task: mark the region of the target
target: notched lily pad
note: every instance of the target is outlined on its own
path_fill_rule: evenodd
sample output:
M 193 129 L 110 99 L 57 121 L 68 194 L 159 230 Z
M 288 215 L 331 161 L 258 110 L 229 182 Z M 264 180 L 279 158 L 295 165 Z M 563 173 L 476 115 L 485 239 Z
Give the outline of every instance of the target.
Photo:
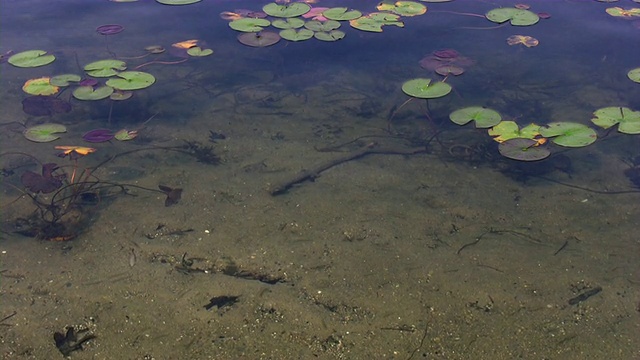
M 523 161 L 534 161 L 541 160 L 549 156 L 551 152 L 545 147 L 537 145 L 539 144 L 536 140 L 523 138 L 514 138 L 505 141 L 499 144 L 498 149 L 501 155 L 511 159 Z
M 539 17 L 537 14 L 525 9 L 509 8 L 498 8 L 490 11 L 486 13 L 485 17 L 489 20 L 496 23 L 503 23 L 510 20 L 511 25 L 518 26 L 528 26 L 533 25 L 539 21 Z
M 264 28 L 270 25 L 272 23 L 268 20 L 259 18 L 240 18 L 242 19 L 235 20 L 229 23 L 229 25 L 232 29 L 243 32 L 258 32 L 264 30 Z
M 305 25 L 305 21 L 299 18 L 288 18 L 284 19 L 278 19 L 271 22 L 271 25 L 279 29 L 297 29 L 304 26 Z
M 596 141 L 597 135 L 595 131 L 584 124 L 567 122 L 555 122 L 539 128 L 540 134 L 546 138 L 552 138 L 551 141 L 558 145 L 568 147 L 581 147 L 586 146 Z
M 461 109 L 455 111 L 450 114 L 451 121 L 459 125 L 464 125 L 471 121 L 475 121 L 476 128 L 489 128 L 500 123 L 501 119 L 501 115 L 497 111 L 486 108 L 474 106 Z
M 52 95 L 58 93 L 60 87 L 50 84 L 50 77 L 41 77 L 43 78 L 31 79 L 26 81 L 22 88 L 23 91 L 31 95 Z
M 381 12 L 377 12 L 352 20 L 349 22 L 352 27 L 362 31 L 375 32 L 383 32 L 382 26 L 392 25 L 400 27 L 404 27 L 404 22 L 399 21 L 400 15 Z
M 314 32 L 306 28 L 298 30 L 292 29 L 288 29 L 280 31 L 279 34 L 283 39 L 291 41 L 302 41 L 310 39 L 314 36 Z
M 151 86 L 156 80 L 154 76 L 150 74 L 145 72 L 135 71 L 126 71 L 116 74 L 120 78 L 109 79 L 106 83 L 106 85 L 113 88 L 117 90 L 137 90 L 145 88 Z
M 337 30 L 331 30 L 333 31 L 325 32 L 316 32 L 314 35 L 315 38 L 322 41 L 326 41 L 328 42 L 340 40 L 345 37 L 345 33 L 341 31 Z
M 112 59 L 107 59 L 105 60 L 101 60 L 85 65 L 84 69 L 88 75 L 95 77 L 108 77 L 116 75 L 120 71 L 126 70 L 126 64 L 124 61 Z
M 627 134 L 640 134 L 640 111 L 634 111 L 626 107 L 607 107 L 596 110 L 594 113 L 594 117 L 591 121 L 595 124 L 605 129 L 606 129 L 618 124 L 618 131 Z
M 65 126 L 60 124 L 50 123 L 48 124 L 43 124 L 34 126 L 26 129 L 22 134 L 29 140 L 35 142 L 50 142 L 60 138 L 55 134 L 59 133 L 63 133 L 67 131 Z
M 339 28 L 340 27 L 340 23 L 338 21 L 330 20 L 322 22 L 315 20 L 305 22 L 304 27 L 310 30 L 318 32 L 328 32 Z
M 357 10 L 350 10 L 346 7 L 337 7 L 331 8 L 326 10 L 322 12 L 322 15 L 328 19 L 332 20 L 343 21 L 348 21 L 356 19 L 362 16 L 361 12 Z
M 50 84 L 62 87 L 71 85 L 70 84 L 70 82 L 77 82 L 81 81 L 81 77 L 79 75 L 73 74 L 61 74 L 63 75 L 58 75 L 51 77 L 50 82 Z
M 187 50 L 187 54 L 194 57 L 202 57 L 207 56 L 213 54 L 213 50 L 211 49 L 203 49 L 197 46 L 190 48 Z
M 425 6 L 417 2 L 411 1 L 383 1 L 376 6 L 377 10 L 382 11 L 386 11 L 403 16 L 407 17 L 425 14 L 427 10 L 426 6 Z
M 307 4 L 298 2 L 290 2 L 292 3 L 284 4 L 270 3 L 264 6 L 263 6 L 262 10 L 267 14 L 271 16 L 278 17 L 287 18 L 299 16 L 304 14 L 310 11 L 312 7 Z
M 631 70 L 627 73 L 628 78 L 637 83 L 640 83 L 640 68 L 636 68 Z
M 520 129 L 517 123 L 513 121 L 503 121 L 488 130 L 488 134 L 493 137 L 495 141 L 500 142 L 500 143 L 511 139 L 518 138 L 533 139 L 540 134 L 540 126 L 532 123 Z
M 264 47 L 273 45 L 280 41 L 280 35 L 274 32 L 266 31 L 262 31 L 255 33 L 245 33 L 238 36 L 238 40 L 243 44 L 248 46 L 257 47 Z
M 91 86 L 80 86 L 74 90 L 72 94 L 75 99 L 82 100 L 99 100 L 104 99 L 110 96 L 115 90 L 111 87 L 107 86 L 103 86 L 95 88 Z
M 446 83 L 425 78 L 416 78 L 418 79 L 413 79 L 406 82 L 402 85 L 402 89 L 406 94 L 414 97 L 427 99 L 443 97 L 451 91 L 451 86 Z
M 17 67 L 26 68 L 37 67 L 47 65 L 55 60 L 55 56 L 47 53 L 46 51 L 40 50 L 29 50 L 12 55 L 7 61 L 12 65 Z

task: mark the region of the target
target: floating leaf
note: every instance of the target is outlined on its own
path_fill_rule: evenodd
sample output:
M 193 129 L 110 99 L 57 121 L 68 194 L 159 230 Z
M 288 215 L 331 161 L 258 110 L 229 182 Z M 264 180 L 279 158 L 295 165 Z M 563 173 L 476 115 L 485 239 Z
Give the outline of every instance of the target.
M 279 32 L 279 35 L 283 38 L 290 41 L 300 41 L 307 40 L 313 37 L 314 36 L 314 32 L 310 30 L 306 29 L 295 30 L 293 29 L 286 29 L 288 30 L 283 30 Z
M 322 22 L 316 20 L 312 20 L 305 23 L 304 27 L 310 30 L 318 32 L 328 32 L 339 28 L 340 27 L 340 23 L 338 21 L 330 20 Z
M 264 27 L 268 26 L 272 23 L 268 20 L 264 19 L 246 18 L 241 18 L 243 19 L 236 20 L 229 23 L 229 25 L 232 29 L 243 32 L 258 32 L 264 30 Z
M 29 140 L 35 142 L 50 142 L 60 138 L 58 136 L 53 134 L 66 132 L 66 128 L 64 125 L 52 123 L 48 124 L 43 124 L 34 126 L 26 129 L 22 134 Z
M 539 130 L 540 126 L 532 123 L 528 125 L 521 129 L 519 127 L 514 121 L 502 121 L 488 131 L 489 135 L 494 137 L 494 140 L 500 143 L 511 139 L 518 138 L 533 139 L 540 134 Z
M 438 98 L 446 95 L 452 90 L 451 86 L 446 83 L 438 81 L 434 82 L 430 79 L 426 78 L 416 78 L 418 79 L 413 79 L 406 82 L 402 85 L 402 90 L 408 95 L 418 98 L 430 99 L 431 98 Z
M 108 77 L 116 75 L 118 71 L 122 71 L 126 69 L 126 63 L 120 60 L 107 59 L 105 60 L 101 60 L 85 65 L 84 69 L 88 75 L 95 77 Z
M 326 32 L 316 32 L 314 35 L 315 38 L 322 41 L 326 41 L 328 42 L 340 40 L 345 37 L 345 33 L 341 31 L 337 30 L 332 30 L 334 31 Z
M 264 47 L 272 45 L 276 43 L 280 40 L 280 36 L 276 33 L 267 31 L 263 31 L 255 33 L 245 33 L 238 36 L 238 40 L 243 44 L 248 46 L 257 47 Z
M 458 66 L 454 65 L 442 65 L 440 66 L 439 66 L 434 70 L 437 74 L 445 76 L 450 75 L 458 76 L 464 73 L 464 69 Z
M 522 44 L 527 47 L 533 47 L 538 45 L 539 41 L 536 39 L 530 36 L 518 35 L 513 35 L 509 37 L 508 36 L 507 41 L 508 45 L 513 45 Z
M 73 97 L 80 100 L 100 100 L 108 97 L 112 94 L 114 90 L 112 87 L 106 86 L 99 87 L 94 89 L 92 86 L 80 86 L 73 91 Z
M 264 6 L 263 6 L 262 10 L 267 14 L 271 16 L 278 17 L 286 18 L 299 16 L 304 14 L 310 11 L 311 8 L 312 7 L 304 3 L 296 2 L 290 2 L 292 3 L 284 4 L 270 3 Z
M 389 25 L 394 25 L 400 27 L 404 27 L 404 23 L 399 20 L 400 16 L 395 14 L 377 12 L 352 20 L 349 22 L 352 27 L 362 31 L 375 32 L 383 32 L 382 26 Z
M 23 91 L 29 94 L 34 95 L 51 95 L 55 94 L 59 91 L 59 87 L 55 86 L 50 83 L 50 77 L 41 77 L 43 78 L 31 79 L 26 81 L 22 88 Z
M 346 7 L 337 7 L 331 8 L 326 10 L 322 12 L 322 15 L 328 19 L 332 20 L 345 21 L 353 20 L 358 18 L 362 16 L 361 12 L 357 10 L 350 10 Z
M 112 100 L 117 101 L 121 101 L 126 100 L 132 97 L 134 92 L 130 91 L 126 91 L 116 90 L 108 97 Z
M 594 117 L 591 121 L 595 124 L 605 129 L 614 126 L 615 124 L 619 124 L 617 131 L 628 134 L 640 134 L 640 111 L 634 111 L 625 107 L 607 107 L 599 109 L 594 112 Z
M 486 108 L 474 106 L 475 107 L 469 107 L 457 110 L 453 112 L 449 115 L 451 121 L 459 125 L 464 125 L 471 121 L 475 121 L 476 128 L 488 128 L 499 124 L 501 120 L 501 115 L 494 110 Z
M 545 125 L 547 126 L 540 127 L 540 134 L 546 138 L 551 138 L 554 143 L 561 146 L 570 147 L 581 147 L 586 146 L 596 141 L 597 135 L 595 131 L 584 124 L 567 122 L 555 122 Z
M 106 85 L 118 90 L 136 90 L 145 88 L 151 86 L 156 80 L 154 76 L 150 74 L 145 72 L 135 71 L 127 71 L 117 73 L 118 79 L 109 79 L 106 83 Z
M 126 141 L 131 140 L 137 137 L 138 135 L 138 131 L 136 130 L 130 130 L 122 129 L 117 132 L 116 132 L 114 136 L 116 140 L 122 141 Z
M 278 19 L 271 22 L 271 25 L 279 29 L 296 29 L 301 27 L 304 26 L 305 22 L 304 20 L 297 18 L 287 18 L 285 19 Z
M 527 26 L 535 24 L 539 21 L 539 16 L 531 11 L 523 9 L 511 8 L 498 8 L 490 11 L 484 16 L 489 20 L 496 23 L 503 23 L 510 20 L 511 25 L 518 26 Z
M 117 24 L 105 24 L 107 25 L 102 25 L 96 28 L 96 32 L 97 32 L 101 35 L 114 35 L 119 33 L 123 31 L 124 29 L 125 28 L 121 25 Z
M 179 42 L 172 44 L 172 47 L 180 49 L 188 49 L 197 46 L 198 40 L 196 39 L 189 39 L 191 40 L 187 40 Z
M 26 68 L 37 67 L 47 65 L 55 60 L 55 56 L 50 54 L 47 55 L 47 52 L 42 50 L 29 50 L 12 55 L 7 61 L 11 64 L 17 67 Z
M 393 2 L 383 1 L 376 6 L 377 10 L 382 11 L 387 11 L 403 16 L 407 17 L 425 14 L 427 10 L 426 6 L 416 2 L 410 1 L 397 1 Z
M 633 17 L 640 17 L 640 8 L 635 8 L 625 9 L 618 7 L 614 7 L 610 8 L 607 8 L 605 11 L 610 15 L 616 17 L 630 18 Z
M 535 140 L 523 138 L 513 138 L 500 143 L 498 149 L 501 155 L 511 159 L 523 161 L 535 161 L 544 159 L 550 155 L 550 151 L 545 147 L 538 146 L 539 143 Z
M 187 52 L 190 56 L 198 57 L 202 57 L 207 56 L 213 54 L 213 50 L 211 49 L 203 49 L 197 46 L 188 49 Z
M 114 138 L 114 135 L 112 131 L 108 129 L 94 129 L 84 134 L 82 137 L 85 141 L 95 143 L 99 143 L 108 141 Z
M 196 3 L 202 1 L 200 0 L 156 0 L 158 3 L 166 5 L 187 5 Z
M 50 81 L 49 81 L 51 85 L 60 86 L 60 87 L 69 86 L 71 81 L 72 82 L 78 82 L 82 79 L 79 75 L 73 74 L 62 74 L 64 75 L 59 75 L 52 77 L 51 77 Z
M 637 83 L 640 83 L 640 68 L 636 68 L 631 70 L 627 73 L 628 78 Z

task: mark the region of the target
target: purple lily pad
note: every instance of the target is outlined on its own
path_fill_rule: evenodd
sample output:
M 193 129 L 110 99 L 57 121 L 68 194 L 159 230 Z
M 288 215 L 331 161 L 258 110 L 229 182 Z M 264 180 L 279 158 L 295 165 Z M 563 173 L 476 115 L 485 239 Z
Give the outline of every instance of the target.
M 33 116 L 50 116 L 59 113 L 68 113 L 72 110 L 71 104 L 61 99 L 54 97 L 37 95 L 39 96 L 32 96 L 25 98 L 22 102 L 24 112 Z
M 98 84 L 98 82 L 96 79 L 88 78 L 86 79 L 84 79 L 79 82 L 79 86 L 94 86 Z
M 120 25 L 116 24 L 105 24 L 107 25 L 102 25 L 96 28 L 96 30 L 99 34 L 104 35 L 112 35 L 117 34 L 123 31 L 124 27 Z
M 42 165 L 42 175 L 29 171 L 22 174 L 21 179 L 21 183 L 29 190 L 36 193 L 40 192 L 45 193 L 50 193 L 58 189 L 62 186 L 65 175 L 53 175 L 53 172 L 59 167 L 54 163 L 47 163 Z
M 436 50 L 431 54 L 439 58 L 446 59 L 452 59 L 456 58 L 460 56 L 459 52 L 453 49 L 442 49 L 440 50 Z
M 107 129 L 95 129 L 88 132 L 83 135 L 83 139 L 88 142 L 95 143 L 99 143 L 109 141 L 114 138 L 114 134 L 111 130 Z
M 539 18 L 544 19 L 548 19 L 552 16 L 549 13 L 545 12 L 540 12 L 537 14 Z

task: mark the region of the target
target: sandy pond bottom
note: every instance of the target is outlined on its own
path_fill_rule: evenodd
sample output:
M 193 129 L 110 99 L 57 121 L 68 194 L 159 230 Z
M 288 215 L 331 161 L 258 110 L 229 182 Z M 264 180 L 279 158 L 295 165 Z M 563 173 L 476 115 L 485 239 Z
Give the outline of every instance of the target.
M 161 145 L 192 139 L 206 143 L 209 129 L 228 135 L 213 145 L 224 161 L 218 166 L 203 164 L 177 154 L 136 154 L 104 167 L 101 176 L 154 188 L 158 183 L 185 188 L 181 202 L 168 208 L 157 193 L 136 192 L 137 197 L 123 196 L 94 210 L 92 226 L 71 242 L 57 243 L 4 234 L 1 244 L 1 317 L 13 315 L 0 323 L 0 350 L 4 359 L 52 359 L 61 357 L 53 342 L 53 333 L 71 325 L 97 335 L 71 356 L 78 359 L 166 359 L 420 359 L 629 359 L 638 357 L 638 242 L 634 224 L 640 216 L 637 193 L 618 195 L 594 193 L 535 178 L 519 182 L 487 164 L 458 161 L 441 151 L 409 156 L 371 155 L 336 166 L 280 196 L 271 196 L 266 189 L 303 169 L 343 154 L 317 151 L 312 148 L 342 143 L 366 134 L 384 135 L 386 113 L 347 125 L 336 114 L 349 114 L 365 105 L 363 96 L 332 102 L 333 112 L 323 108 L 324 118 L 310 121 L 324 105 L 313 101 L 327 98 L 320 88 L 306 89 L 306 93 L 281 93 L 267 102 L 258 87 L 213 98 L 209 106 L 184 123 L 172 123 L 170 109 L 141 135 Z M 544 175 L 558 181 L 599 189 L 628 189 L 630 185 L 622 173 L 626 165 L 602 143 L 586 151 L 568 153 L 576 163 L 588 158 L 603 168 L 594 172 L 587 166 L 575 166 L 570 175 L 557 171 Z M 418 107 L 408 107 L 398 121 L 399 129 L 412 121 L 423 122 Z M 568 301 L 598 286 L 602 291 L 572 306 Z M 366 138 L 351 147 L 372 142 L 399 144 L 397 138 Z M 225 296 L 238 299 L 208 309 L 211 299 Z M 167 230 L 190 230 L 179 234 L 163 235 L 160 224 Z M 265 93 L 278 94 L 277 89 L 267 88 Z

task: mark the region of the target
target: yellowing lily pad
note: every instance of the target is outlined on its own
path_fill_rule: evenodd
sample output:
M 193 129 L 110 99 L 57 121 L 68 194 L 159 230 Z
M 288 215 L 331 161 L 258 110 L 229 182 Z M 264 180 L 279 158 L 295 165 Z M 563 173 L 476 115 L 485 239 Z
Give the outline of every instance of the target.
M 110 59 L 105 60 L 101 60 L 85 65 L 84 69 L 87 73 L 89 75 L 93 77 L 108 77 L 116 75 L 120 71 L 126 70 L 126 63 L 120 60 Z
M 518 124 L 513 121 L 502 121 L 488 131 L 488 134 L 494 138 L 494 140 L 501 143 L 507 140 L 512 139 L 518 138 L 533 139 L 540 134 L 539 130 L 540 126 L 532 123 L 528 125 L 521 129 L 519 128 Z
M 589 145 L 597 140 L 597 135 L 595 131 L 584 124 L 567 122 L 554 122 L 540 128 L 540 134 L 546 138 L 551 138 L 552 142 L 558 145 L 568 147 L 581 147 Z
M 47 65 L 55 60 L 55 56 L 47 53 L 46 51 L 40 50 L 29 50 L 12 55 L 7 61 L 11 64 L 17 67 L 26 68 L 37 67 Z
M 514 45 L 521 44 L 527 47 L 533 47 L 538 45 L 540 41 L 530 36 L 520 35 L 513 35 L 509 37 L 508 36 L 507 41 L 508 45 Z
M 433 81 L 427 78 L 416 78 L 418 79 L 413 79 L 406 82 L 402 85 L 402 90 L 408 95 L 418 98 L 430 99 L 431 98 L 438 98 L 447 95 L 452 90 L 451 86 L 446 83 L 438 81 Z
M 488 128 L 499 124 L 501 120 L 501 115 L 497 111 L 490 109 L 476 106 L 460 109 L 455 111 L 450 114 L 451 121 L 459 125 L 464 125 L 471 121 L 475 121 L 476 128 Z
M 114 91 L 113 87 L 105 86 L 99 87 L 94 89 L 92 86 L 80 86 L 73 91 L 73 97 L 79 100 L 100 100 L 109 97 Z
M 51 95 L 55 94 L 59 91 L 59 87 L 55 86 L 50 83 L 50 77 L 41 77 L 43 78 L 31 79 L 26 81 L 22 88 L 24 92 L 33 95 Z
M 489 20 L 496 23 L 503 23 L 510 20 L 511 25 L 518 26 L 527 26 L 535 24 L 539 21 L 539 16 L 531 11 L 525 9 L 509 8 L 498 8 L 490 11 L 485 14 L 485 17 Z
M 627 134 L 640 134 L 640 111 L 634 111 L 626 107 L 607 107 L 596 110 L 594 113 L 593 123 L 605 129 L 606 129 L 618 124 L 618 131 Z
M 636 8 L 624 9 L 620 7 L 614 7 L 610 8 L 607 8 L 605 11 L 610 15 L 616 17 L 630 18 L 635 17 L 640 17 L 640 8 Z
M 60 138 L 58 136 L 53 134 L 66 132 L 66 128 L 64 125 L 52 123 L 48 124 L 43 124 L 34 126 L 26 129 L 22 134 L 29 140 L 35 142 L 48 142 L 53 141 Z
M 118 78 L 109 79 L 105 84 L 117 90 L 136 90 L 145 88 L 151 86 L 156 80 L 154 76 L 150 74 L 145 72 L 135 71 L 125 71 L 117 74 Z

